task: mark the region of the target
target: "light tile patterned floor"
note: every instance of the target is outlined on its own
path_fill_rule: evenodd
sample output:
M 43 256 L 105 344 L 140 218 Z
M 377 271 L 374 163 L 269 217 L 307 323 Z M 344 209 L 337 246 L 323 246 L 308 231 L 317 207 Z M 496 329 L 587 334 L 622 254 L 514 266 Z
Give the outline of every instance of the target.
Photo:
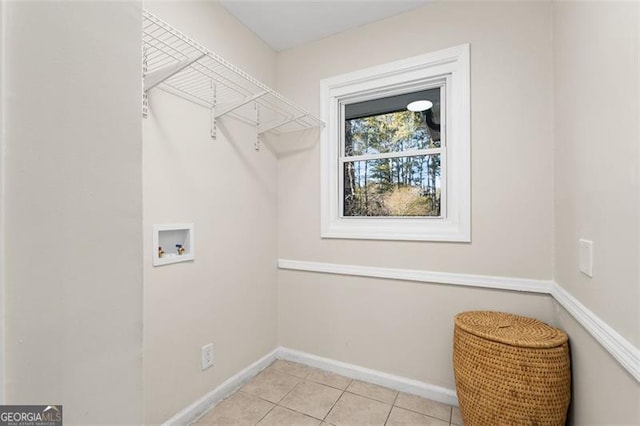
M 370 425 L 390 426 L 403 425 L 428 425 L 437 426 L 462 425 L 459 409 L 455 407 L 367 383 L 288 361 L 278 360 L 232 395 L 199 418 L 193 425 L 250 425 L 269 426 Z

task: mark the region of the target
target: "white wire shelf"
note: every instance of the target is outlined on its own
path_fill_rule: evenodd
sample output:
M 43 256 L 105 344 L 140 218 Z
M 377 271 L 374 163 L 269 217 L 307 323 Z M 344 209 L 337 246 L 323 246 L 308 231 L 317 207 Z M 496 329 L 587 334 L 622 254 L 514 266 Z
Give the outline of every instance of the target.
M 227 114 L 232 114 L 256 125 L 258 136 L 267 132 L 277 134 L 325 126 L 322 121 L 259 81 L 174 28 L 144 9 L 142 30 L 143 50 L 143 75 L 144 87 L 143 116 L 147 114 L 146 96 L 148 91 L 156 87 L 211 110 L 212 138 L 216 136 L 216 120 Z M 245 107 L 253 102 L 255 108 Z

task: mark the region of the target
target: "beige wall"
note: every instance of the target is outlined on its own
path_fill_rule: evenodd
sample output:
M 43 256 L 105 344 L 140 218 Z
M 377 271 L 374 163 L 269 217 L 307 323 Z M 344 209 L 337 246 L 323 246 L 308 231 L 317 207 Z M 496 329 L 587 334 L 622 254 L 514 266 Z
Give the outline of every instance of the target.
M 552 215 L 552 100 L 551 5 L 546 3 L 475 3 L 441 2 L 281 53 L 278 58 L 278 89 L 313 113 L 319 111 L 319 79 L 464 43 L 471 43 L 472 244 L 341 240 L 319 238 L 319 143 L 305 151 L 283 156 L 279 162 L 279 253 L 282 258 L 429 270 L 546 279 L 551 279 Z
M 291 271 L 279 271 L 279 339 L 283 346 L 294 349 L 451 389 L 455 389 L 452 368 L 453 316 L 458 312 L 477 309 L 499 310 L 537 317 L 550 323 L 554 319 L 549 296 L 514 292 L 467 288 L 450 286 Z
M 341 240 L 320 239 L 319 145 L 311 143 L 317 135 L 305 136 L 298 147 L 292 140 L 285 140 L 278 166 L 279 257 L 289 259 L 387 267 L 545 279 L 552 277 L 552 74 L 551 5 L 544 3 L 474 3 L 442 2 L 278 54 L 278 89 L 313 112 L 319 112 L 319 79 L 468 42 L 471 46 L 472 160 L 472 244 Z M 279 342 L 285 346 L 447 387 L 454 388 L 451 366 L 452 317 L 458 312 L 471 309 L 495 309 L 529 314 L 551 322 L 550 299 L 546 296 L 362 278 L 279 271 Z
M 218 140 L 210 139 L 210 116 L 208 110 L 158 90 L 150 92 L 150 115 L 143 123 L 144 141 L 144 386 L 145 422 L 152 424 L 164 421 L 276 347 L 276 270 L 277 248 L 276 191 L 276 159 L 266 142 L 258 153 L 254 150 L 255 128 L 228 117 L 218 120 Z M 152 3 L 146 5 L 150 11 L 225 58 L 270 85 L 275 84 L 275 53 L 217 4 L 212 2 Z M 157 267 L 152 267 L 152 226 L 157 223 L 193 222 L 195 226 L 196 261 Z M 200 367 L 200 347 L 211 342 L 214 346 L 214 366 L 203 372 Z
M 567 332 L 570 337 L 570 341 L 572 369 L 572 401 L 569 412 L 569 424 L 578 426 L 589 425 L 640 425 L 640 384 L 570 315 L 561 308 L 557 308 L 555 323 Z
M 639 246 L 639 189 L 640 43 L 640 8 L 637 2 L 559 2 L 554 4 L 555 118 L 555 280 L 635 346 L 640 346 L 640 277 L 638 272 Z M 640 424 L 640 385 L 630 376 L 589 336 L 562 310 L 557 319 L 558 324 L 568 330 L 571 336 L 574 367 L 574 401 L 573 412 L 575 424 Z M 585 238 L 594 241 L 594 263 L 592 280 L 578 271 L 578 238 Z
M 639 89 L 639 31 L 638 2 L 562 3 L 554 5 L 555 97 L 555 153 L 556 281 L 634 344 L 640 347 L 640 291 L 638 269 L 638 207 Z M 591 279 L 578 271 L 578 238 L 585 238 L 594 242 L 594 275 Z
M 5 113 L 5 294 L 5 326 L 6 404 L 64 404 L 64 424 L 139 424 L 142 420 L 142 137 L 140 119 L 140 4 L 133 2 L 106 3 L 52 2 L 6 2 L 5 61 L 3 68 Z

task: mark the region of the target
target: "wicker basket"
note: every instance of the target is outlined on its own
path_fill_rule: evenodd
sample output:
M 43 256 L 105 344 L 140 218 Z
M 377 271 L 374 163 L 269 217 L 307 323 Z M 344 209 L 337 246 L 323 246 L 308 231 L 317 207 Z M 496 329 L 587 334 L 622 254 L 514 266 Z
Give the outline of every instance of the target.
M 498 312 L 477 311 L 458 314 L 455 318 L 453 358 L 457 395 L 465 426 L 532 425 L 564 425 L 570 398 L 570 364 L 567 334 L 535 319 Z

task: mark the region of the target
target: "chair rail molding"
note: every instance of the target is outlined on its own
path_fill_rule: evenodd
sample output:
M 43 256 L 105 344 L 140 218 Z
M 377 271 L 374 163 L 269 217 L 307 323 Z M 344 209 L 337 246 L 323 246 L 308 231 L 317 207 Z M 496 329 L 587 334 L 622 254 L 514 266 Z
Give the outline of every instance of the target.
M 426 284 L 439 284 L 544 294 L 549 295 L 561 306 L 606 350 L 610 353 L 613 357 L 636 381 L 640 382 L 640 349 L 626 339 L 555 281 L 510 277 L 452 273 L 435 271 L 402 269 L 305 261 L 286 259 L 279 259 L 278 264 L 279 269 L 310 272 L 418 282 Z
M 416 270 L 340 264 L 302 261 L 285 259 L 279 259 L 278 265 L 280 269 L 334 274 L 411 281 L 426 283 L 454 285 L 526 292 L 548 294 L 553 281 L 519 278 L 441 272 L 422 270 Z
M 550 295 L 585 329 L 589 332 L 596 341 L 606 350 L 640 383 L 640 349 L 635 346 L 580 302 L 570 293 L 559 285 L 558 283 L 554 282 L 551 287 Z

